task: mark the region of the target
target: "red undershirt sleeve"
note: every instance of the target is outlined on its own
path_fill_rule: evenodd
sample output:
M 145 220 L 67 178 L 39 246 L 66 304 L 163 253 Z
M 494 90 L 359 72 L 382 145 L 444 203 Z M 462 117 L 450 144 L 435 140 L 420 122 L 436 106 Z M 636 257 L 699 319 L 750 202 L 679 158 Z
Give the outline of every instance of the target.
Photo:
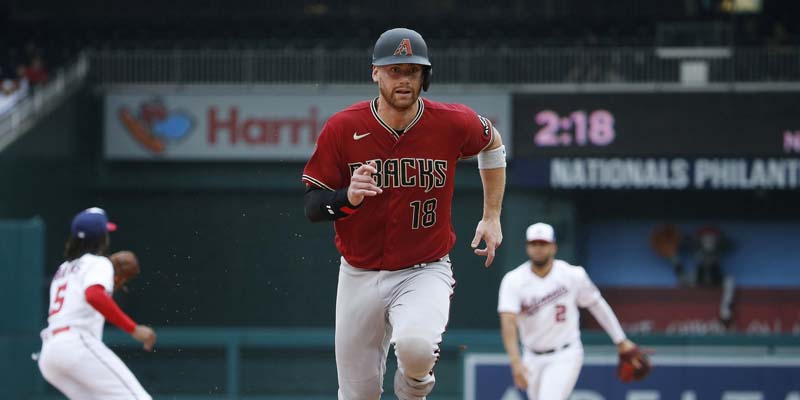
M 85 291 L 85 295 L 86 301 L 110 322 L 122 330 L 128 333 L 132 333 L 136 327 L 136 323 L 126 314 L 122 311 L 116 303 L 106 292 L 102 285 L 97 284 L 89 287 Z

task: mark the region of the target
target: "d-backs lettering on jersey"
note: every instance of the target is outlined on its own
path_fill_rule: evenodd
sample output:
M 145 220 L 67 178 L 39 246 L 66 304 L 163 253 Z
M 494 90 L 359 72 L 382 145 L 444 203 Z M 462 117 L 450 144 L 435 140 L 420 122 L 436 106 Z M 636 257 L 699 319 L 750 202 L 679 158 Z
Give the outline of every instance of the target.
M 366 161 L 375 163 L 377 172 L 372 175 L 375 184 L 383 189 L 403 187 L 419 187 L 424 189 L 426 194 L 435 188 L 443 188 L 447 180 L 447 174 L 448 164 L 447 160 L 440 160 L 404 158 L 405 159 L 371 160 Z M 359 162 L 349 164 L 351 175 L 359 167 L 364 164 Z
M 348 188 L 353 171 L 368 161 L 375 161 L 378 172 L 372 176 L 377 185 L 384 189 L 382 194 L 366 198 L 355 214 L 334 221 L 337 249 L 350 264 L 360 268 L 394 270 L 437 259 L 447 254 L 456 241 L 451 222 L 451 205 L 457 160 L 474 156 L 491 144 L 493 138 L 491 122 L 464 105 L 441 103 L 420 98 L 418 113 L 403 133 L 399 134 L 378 116 L 377 99 L 357 103 L 335 114 L 328 120 L 319 136 L 315 150 L 305 167 L 302 180 L 308 185 L 329 190 Z
M 566 344 L 574 344 L 580 340 L 578 307 L 589 307 L 601 298 L 600 292 L 591 281 L 583 268 L 571 265 L 561 260 L 554 260 L 553 267 L 545 277 L 540 277 L 532 271 L 530 260 L 506 274 L 501 283 L 498 302 L 498 312 L 505 312 L 517 314 L 517 322 L 522 343 L 528 350 L 543 351 L 560 347 Z
M 52 280 L 50 288 L 50 302 L 48 315 L 48 328 L 70 327 L 72 329 L 79 329 L 88 332 L 98 339 L 102 339 L 103 326 L 105 321 L 104 317 L 87 302 L 85 296 L 85 291 L 88 287 L 99 284 L 103 286 L 107 293 L 112 293 L 114 272 L 113 266 L 108 258 L 90 254 L 86 254 L 76 260 L 65 262 L 60 265 Z

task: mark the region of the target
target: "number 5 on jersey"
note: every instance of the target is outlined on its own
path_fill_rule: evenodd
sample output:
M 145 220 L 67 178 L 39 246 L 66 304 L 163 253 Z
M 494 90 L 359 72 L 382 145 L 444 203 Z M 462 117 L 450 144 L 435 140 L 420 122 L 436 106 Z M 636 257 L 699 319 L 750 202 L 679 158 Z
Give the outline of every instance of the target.
M 68 284 L 64 283 L 57 288 L 56 294 L 54 298 L 53 303 L 47 316 L 51 316 L 57 313 L 62 309 L 64 301 L 64 293 Z

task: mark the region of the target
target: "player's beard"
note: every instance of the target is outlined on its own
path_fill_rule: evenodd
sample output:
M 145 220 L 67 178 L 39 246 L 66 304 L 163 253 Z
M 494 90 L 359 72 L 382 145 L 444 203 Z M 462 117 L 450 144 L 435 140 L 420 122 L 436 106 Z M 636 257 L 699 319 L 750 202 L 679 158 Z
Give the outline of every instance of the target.
M 553 256 L 545 256 L 547 257 L 539 258 L 540 259 L 531 258 L 531 261 L 534 267 L 538 269 L 543 269 L 547 267 L 553 260 Z
M 413 84 L 402 88 L 410 91 L 409 95 L 403 96 L 395 91 L 401 88 L 386 88 L 383 84 L 379 85 L 381 96 L 388 104 L 392 108 L 398 111 L 406 111 L 415 105 L 421 93 L 421 86 L 415 88 Z

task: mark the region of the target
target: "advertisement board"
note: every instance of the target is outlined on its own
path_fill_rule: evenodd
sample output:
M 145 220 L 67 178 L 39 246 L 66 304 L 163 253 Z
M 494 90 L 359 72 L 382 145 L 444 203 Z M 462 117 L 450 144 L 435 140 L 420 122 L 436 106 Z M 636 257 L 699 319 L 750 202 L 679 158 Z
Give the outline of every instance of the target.
M 737 288 L 732 297 L 733 302 L 730 325 L 726 326 L 720 320 L 720 305 L 724 292 L 719 288 L 644 288 L 617 288 L 602 288 L 602 294 L 614 311 L 625 331 L 630 334 L 649 334 L 656 333 L 706 335 L 722 334 L 736 332 L 750 335 L 783 334 L 797 336 L 800 344 L 800 290 L 779 288 Z M 582 320 L 586 328 L 598 330 L 602 329 L 589 312 L 582 312 Z
M 700 189 L 733 190 L 766 189 L 790 190 L 800 188 L 800 93 L 702 92 L 660 92 L 656 93 L 622 93 L 516 94 L 513 98 L 515 162 L 512 180 L 519 185 L 565 189 L 619 189 L 670 190 Z
M 651 374 L 643 381 L 626 384 L 619 381 L 615 376 L 616 356 L 586 355 L 583 367 L 570 400 L 800 400 L 800 360 L 791 358 L 766 357 L 761 355 L 745 356 L 697 356 L 659 355 L 652 356 L 653 368 Z M 472 353 L 464 357 L 464 400 L 526 400 L 525 394 L 514 387 L 506 354 Z
M 662 92 L 658 93 L 518 94 L 513 96 L 516 156 L 521 157 L 652 157 L 717 158 L 744 157 L 748 158 L 783 157 L 800 154 L 800 93 L 692 92 Z
M 371 98 L 360 95 L 326 91 L 322 93 L 309 89 L 271 91 L 267 88 L 254 93 L 246 86 L 230 88 L 219 93 L 209 89 L 195 90 L 165 86 L 128 86 L 121 90 L 107 92 L 105 99 L 104 122 L 104 155 L 107 160 L 226 161 L 304 161 L 312 154 L 320 130 L 330 116 L 352 104 Z M 510 95 L 506 94 L 483 94 L 452 94 L 430 97 L 437 101 L 463 103 L 494 122 L 511 149 Z
M 681 157 L 661 158 L 614 157 L 610 158 L 589 157 L 553 158 L 517 158 L 512 167 L 511 182 L 522 186 L 545 187 L 560 189 L 642 190 L 793 190 L 800 189 L 800 158 L 700 158 L 694 159 Z

